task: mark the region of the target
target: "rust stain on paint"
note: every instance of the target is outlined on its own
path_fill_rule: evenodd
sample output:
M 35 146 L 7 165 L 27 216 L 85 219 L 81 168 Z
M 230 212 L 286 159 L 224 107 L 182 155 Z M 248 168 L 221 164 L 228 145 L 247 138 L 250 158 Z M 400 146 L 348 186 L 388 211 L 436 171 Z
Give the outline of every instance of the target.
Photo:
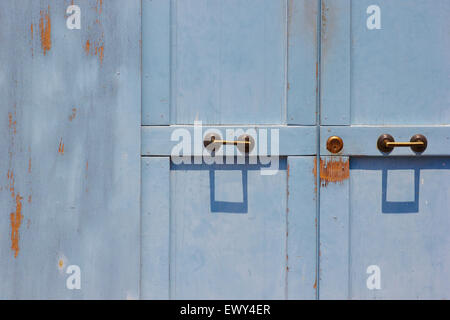
M 98 54 L 100 61 L 101 65 L 103 63 L 104 55 L 104 44 L 102 43 L 98 48 Z
M 87 40 L 85 44 L 84 49 L 86 53 L 86 55 L 89 55 L 90 51 L 91 43 L 90 45 L 90 40 Z
M 15 183 L 14 174 L 13 170 L 9 169 L 7 174 L 7 178 L 9 183 L 8 188 L 11 194 L 11 196 L 14 200 L 15 196 Z
M 59 153 L 63 155 L 64 153 L 64 143 L 62 137 L 59 144 L 58 153 Z
M 64 261 L 61 259 L 58 261 L 58 265 L 60 269 L 62 269 L 64 265 Z
M 324 187 L 328 186 L 329 183 L 341 183 L 345 180 L 349 179 L 349 160 L 344 161 L 342 158 L 336 158 L 333 157 L 329 158 L 320 160 L 320 176 L 321 186 Z
M 86 55 L 94 55 L 98 57 L 101 65 L 102 65 L 104 58 L 105 51 L 104 38 L 104 29 L 102 25 L 101 18 L 99 17 L 94 21 L 93 25 L 88 26 L 88 31 L 92 28 L 96 30 L 95 34 L 98 34 L 98 37 L 88 39 L 83 47 Z M 103 0 L 97 0 L 95 7 L 94 7 L 98 14 L 101 15 L 103 8 Z
M 17 121 L 15 119 L 16 113 L 14 110 L 14 115 L 13 117 L 13 113 L 9 112 L 8 115 L 9 129 L 12 129 L 13 134 L 15 135 L 17 133 L 16 124 L 17 126 Z M 14 108 L 15 110 L 15 105 Z
M 34 57 L 34 43 L 33 45 L 34 41 L 34 25 L 32 22 L 30 27 L 31 39 L 31 49 L 32 57 Z
M 21 200 L 23 200 L 23 198 L 19 195 L 21 194 L 17 194 L 16 199 L 16 211 L 10 214 L 11 228 L 11 250 L 14 251 L 14 257 L 17 258 L 20 249 L 19 246 L 19 240 L 20 238 L 19 231 L 22 221 L 23 218 L 22 213 L 22 205 Z
M 103 5 L 103 0 L 97 0 L 97 10 L 99 14 L 101 14 L 103 9 L 102 7 Z
M 40 12 L 41 16 L 40 19 L 39 26 L 41 41 L 41 46 L 44 54 L 45 56 L 47 52 L 51 50 L 52 45 L 51 36 L 51 20 L 49 12 L 50 10 L 50 5 L 47 12 L 42 11 Z
M 15 177 L 13 167 L 13 160 L 15 140 L 15 136 L 17 132 L 16 109 L 16 105 L 14 105 L 13 108 L 14 111 L 8 113 L 8 125 L 9 129 L 10 141 L 8 150 L 9 158 L 9 168 L 7 173 L 8 187 L 12 198 L 15 199 Z
M 9 168 L 7 173 L 8 187 L 10 193 L 13 200 L 15 204 L 15 208 L 14 212 L 10 213 L 11 235 L 11 248 L 14 252 L 14 257 L 17 258 L 19 251 L 19 231 L 22 221 L 22 201 L 23 199 L 19 193 L 16 193 L 15 186 L 15 174 L 13 166 L 14 162 L 13 160 L 14 154 L 15 136 L 17 132 L 16 109 L 16 104 L 13 107 L 13 112 L 8 112 L 8 121 L 10 140 L 8 152 L 9 154 Z
M 77 108 L 72 108 L 72 113 L 69 117 L 69 121 L 73 121 L 76 117 L 77 113 Z
M 98 57 L 100 61 L 100 64 L 102 64 L 104 59 L 104 51 L 103 34 L 101 38 L 99 41 L 96 41 L 92 42 L 88 39 L 83 47 L 85 51 L 86 55 L 94 55 Z
M 315 179 L 314 180 L 315 187 L 314 192 L 317 196 L 317 157 L 313 157 L 314 161 L 314 166 L 312 172 L 314 176 Z

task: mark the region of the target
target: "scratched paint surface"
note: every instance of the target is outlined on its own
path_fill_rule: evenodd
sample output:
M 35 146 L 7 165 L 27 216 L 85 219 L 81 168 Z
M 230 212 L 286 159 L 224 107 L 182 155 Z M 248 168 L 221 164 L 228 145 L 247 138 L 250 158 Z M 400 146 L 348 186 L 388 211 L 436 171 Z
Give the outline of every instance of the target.
M 0 155 L 0 257 L 0 299 L 49 298 L 117 298 L 138 297 L 139 253 L 139 202 L 140 46 L 140 1 L 111 1 L 81 0 L 74 3 L 81 7 L 81 30 L 69 30 L 66 26 L 66 8 L 75 1 L 2 1 L 0 5 L 0 63 L 3 67 L 0 76 L 0 147 L 3 151 Z M 66 285 L 68 265 L 78 265 L 81 270 L 81 290 L 67 290 Z M 88 51 L 85 43 L 91 43 Z

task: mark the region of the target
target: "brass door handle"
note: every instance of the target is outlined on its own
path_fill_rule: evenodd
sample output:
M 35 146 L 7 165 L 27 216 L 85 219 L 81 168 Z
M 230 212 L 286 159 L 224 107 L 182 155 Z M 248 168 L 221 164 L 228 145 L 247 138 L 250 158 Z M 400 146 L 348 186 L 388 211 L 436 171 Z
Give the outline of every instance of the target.
M 427 147 L 427 141 L 426 137 L 420 134 L 417 134 L 412 137 L 409 142 L 396 142 L 392 135 L 387 134 L 383 134 L 378 138 L 377 145 L 378 149 L 382 152 L 387 153 L 391 152 L 395 147 L 410 147 L 413 151 L 417 153 L 421 153 L 425 151 Z
M 211 151 L 218 151 L 222 145 L 230 144 L 234 145 L 243 153 L 250 153 L 253 149 L 255 144 L 254 139 L 250 135 L 244 134 L 239 137 L 238 140 L 224 140 L 217 138 L 214 133 L 210 133 L 205 136 L 204 141 L 204 147 Z

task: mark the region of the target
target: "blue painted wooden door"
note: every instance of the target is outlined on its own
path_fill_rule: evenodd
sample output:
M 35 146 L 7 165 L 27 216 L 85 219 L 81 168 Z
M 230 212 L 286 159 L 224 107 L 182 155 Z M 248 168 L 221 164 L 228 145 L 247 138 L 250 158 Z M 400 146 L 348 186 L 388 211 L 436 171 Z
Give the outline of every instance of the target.
M 0 1 L 0 97 L 0 212 L 0 299 L 114 299 L 139 298 L 140 218 L 139 192 L 140 188 L 140 0 L 77 0 L 39 1 Z
M 316 191 L 314 171 L 317 151 L 316 101 L 317 91 L 317 29 L 318 1 L 293 1 L 253 0 L 249 1 L 195 0 L 186 1 L 144 0 L 142 11 L 143 18 L 142 183 L 142 212 L 141 297 L 145 299 L 162 298 L 187 299 L 255 299 L 316 298 Z M 231 157 L 232 162 L 208 164 L 202 157 L 204 136 L 209 129 L 230 140 L 238 139 L 238 134 L 227 135 L 226 130 L 248 131 L 257 142 L 251 158 L 257 158 L 257 163 L 238 163 L 239 153 Z M 175 162 L 173 153 L 181 139 L 190 143 L 186 149 L 193 152 L 181 162 Z M 275 157 L 263 164 L 261 156 L 267 154 Z M 277 172 L 268 175 L 267 165 L 273 165 Z M 266 153 L 264 141 L 269 145 Z
M 448 231 L 450 227 L 450 81 L 449 36 L 450 22 L 447 16 L 450 11 L 450 2 L 445 0 L 433 1 L 346 0 L 338 1 L 328 0 L 322 2 L 321 46 L 321 111 L 320 179 L 320 270 L 319 297 L 325 299 L 448 299 L 450 295 L 450 239 Z M 377 147 L 377 138 L 383 134 L 390 134 L 398 141 L 409 141 L 414 134 L 426 135 L 428 146 L 424 153 L 415 153 L 409 148 L 395 148 L 391 153 L 381 153 Z M 326 149 L 326 141 L 331 135 L 343 138 L 344 148 L 335 156 Z
M 0 188 L 0 299 L 127 299 L 198 298 L 315 299 L 449 298 L 450 245 L 448 216 L 450 204 L 450 80 L 448 1 L 252 0 L 121 0 L 35 1 L 1 1 L 0 56 L 0 120 L 0 171 L 3 178 Z M 390 134 L 399 143 L 418 133 L 427 137 L 427 149 L 419 154 L 403 146 L 383 154 L 376 146 L 379 135 Z M 241 135 L 251 136 L 253 149 L 247 154 L 234 145 L 223 145 L 214 155 L 203 146 L 205 135 L 212 132 L 224 140 L 244 142 Z M 342 138 L 344 146 L 337 154 L 329 152 L 326 141 L 333 136 Z

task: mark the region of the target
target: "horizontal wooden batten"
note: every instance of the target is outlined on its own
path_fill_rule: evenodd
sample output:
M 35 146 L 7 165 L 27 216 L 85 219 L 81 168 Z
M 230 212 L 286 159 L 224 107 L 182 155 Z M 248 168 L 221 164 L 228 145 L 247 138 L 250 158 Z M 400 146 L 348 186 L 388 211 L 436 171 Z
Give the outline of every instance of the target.
M 450 126 L 444 125 L 442 126 L 325 126 L 321 127 L 321 140 L 320 151 L 321 155 L 333 155 L 326 148 L 327 139 L 332 136 L 338 136 L 343 140 L 344 146 L 341 152 L 335 155 L 354 156 L 446 156 L 450 155 Z M 424 135 L 427 139 L 427 149 L 422 153 L 417 154 L 408 147 L 396 147 L 390 154 L 385 154 L 378 150 L 377 145 L 377 141 L 381 134 L 389 134 L 393 136 L 396 142 L 409 142 L 412 136 L 418 134 Z
M 170 156 L 174 147 L 183 140 L 177 136 L 183 133 L 188 134 L 191 141 L 192 153 L 194 150 L 194 139 L 203 141 L 203 137 L 207 131 L 213 130 L 218 132 L 225 138 L 228 130 L 233 130 L 238 134 L 244 133 L 253 134 L 248 130 L 253 130 L 256 134 L 257 147 L 254 155 L 260 155 L 260 147 L 264 144 L 268 150 L 267 155 L 276 155 L 275 148 L 272 151 L 272 146 L 275 141 L 274 139 L 278 139 L 278 156 L 315 155 L 317 151 L 315 145 L 317 138 L 317 130 L 315 126 L 216 126 L 205 126 L 197 128 L 193 126 L 143 126 L 141 131 L 142 135 L 142 145 L 141 154 L 144 156 Z M 172 134 L 176 135 L 175 141 L 172 141 Z M 263 137 L 266 132 L 267 140 Z

